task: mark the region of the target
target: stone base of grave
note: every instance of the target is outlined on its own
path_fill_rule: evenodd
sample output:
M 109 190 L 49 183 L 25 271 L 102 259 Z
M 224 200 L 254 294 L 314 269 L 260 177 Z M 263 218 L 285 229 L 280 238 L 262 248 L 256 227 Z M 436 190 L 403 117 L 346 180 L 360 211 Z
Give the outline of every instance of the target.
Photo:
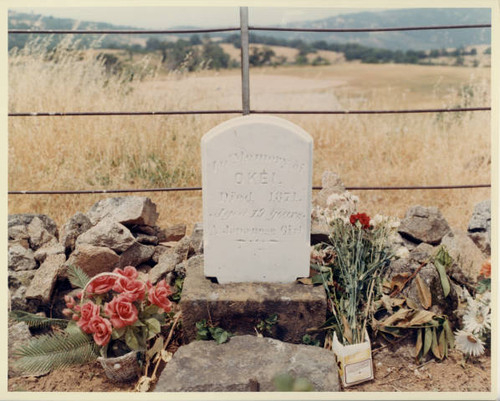
M 305 381 L 310 390 L 321 392 L 341 392 L 335 355 L 332 351 L 312 346 L 285 343 L 278 340 L 245 335 L 233 337 L 226 343 L 218 345 L 213 341 L 197 341 L 179 348 L 161 374 L 154 390 L 156 392 L 242 392 L 259 391 L 263 392 L 292 390 L 276 388 L 275 377 L 285 374 L 296 380 Z
M 196 322 L 203 320 L 234 334 L 256 334 L 256 326 L 262 321 L 274 314 L 278 314 L 278 322 L 271 327 L 271 332 L 264 332 L 265 336 L 275 338 L 285 342 L 300 343 L 308 328 L 318 327 L 325 322 L 327 310 L 326 294 L 322 286 L 305 285 L 298 282 L 284 284 L 264 283 L 243 283 L 219 284 L 205 277 L 203 271 L 203 255 L 190 258 L 186 270 L 186 276 L 183 287 L 180 305 L 183 318 L 184 340 L 188 343 L 196 339 Z M 320 338 L 316 333 L 311 333 L 312 337 Z

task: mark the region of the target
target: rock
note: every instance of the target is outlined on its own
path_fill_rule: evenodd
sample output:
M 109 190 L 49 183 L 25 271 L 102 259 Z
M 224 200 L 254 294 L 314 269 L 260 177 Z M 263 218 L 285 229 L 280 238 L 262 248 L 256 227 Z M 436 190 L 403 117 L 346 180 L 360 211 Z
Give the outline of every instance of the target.
M 32 338 L 29 328 L 27 324 L 23 322 L 19 322 L 15 323 L 10 323 L 8 326 L 8 378 L 23 376 L 23 372 L 20 368 L 15 365 L 15 361 L 19 358 L 16 354 L 17 349 L 21 346 L 27 344 Z
M 41 214 L 14 214 L 8 216 L 8 226 L 10 231 L 11 227 L 18 226 L 28 226 L 32 221 L 35 217 L 41 220 L 43 225 L 43 228 L 49 232 L 53 236 L 57 238 L 59 237 L 57 226 L 53 220 L 49 217 L 45 215 Z
M 167 242 L 178 241 L 183 238 L 186 234 L 186 225 L 184 224 L 178 224 L 169 227 L 165 229 L 165 237 L 164 241 Z
M 158 263 L 149 271 L 149 279 L 153 285 L 156 283 L 169 272 L 173 272 L 177 264 L 178 264 L 183 260 L 181 256 L 175 253 L 169 254 L 170 253 L 165 253 L 160 256 Z
M 158 242 L 158 237 L 152 235 L 142 234 L 144 233 L 139 233 L 135 235 L 136 241 L 139 243 L 147 245 L 157 245 L 159 241 Z
M 481 251 L 467 234 L 459 230 L 454 230 L 444 236 L 441 243 L 446 249 L 457 265 L 469 282 L 476 283 L 480 270 L 485 258 Z
M 56 242 L 57 243 L 50 243 L 49 246 L 45 246 L 39 249 L 34 253 L 34 257 L 37 262 L 42 263 L 43 263 L 47 256 L 52 255 L 61 254 L 65 254 L 65 250 L 64 248 L 60 243 Z
M 108 248 L 82 244 L 76 247 L 75 251 L 70 256 L 65 265 L 67 266 L 74 265 L 80 268 L 90 277 L 92 277 L 100 273 L 112 271 L 118 265 L 120 257 L 112 250 Z M 64 277 L 65 273 L 61 275 Z
M 315 391 L 341 391 L 340 386 L 334 352 L 317 347 L 285 343 L 274 339 L 246 335 L 233 337 L 226 343 L 218 345 L 213 341 L 197 341 L 179 348 L 160 376 L 154 392 L 194 392 L 264 391 L 276 391 L 273 381 L 276 376 L 286 372 L 295 378 L 304 378 L 311 382 Z
M 88 230 L 93 226 L 89 218 L 85 214 L 78 212 L 70 218 L 62 228 L 61 233 L 60 242 L 65 249 L 69 251 L 73 251 L 75 247 L 76 240 L 80 235 Z
M 190 239 L 189 250 L 188 254 L 191 255 L 198 255 L 203 254 L 203 224 L 198 222 L 194 225 Z
M 296 281 L 286 284 L 246 282 L 242 283 L 218 284 L 204 276 L 204 259 L 203 255 L 191 257 L 185 264 L 186 277 L 184 281 L 180 303 L 183 319 L 184 338 L 186 342 L 193 341 L 196 337 L 196 322 L 206 319 L 230 332 L 238 334 L 254 334 L 256 326 L 262 321 L 274 314 L 278 314 L 278 321 L 269 335 L 286 342 L 301 343 L 307 328 L 320 327 L 326 320 L 327 307 L 325 289 L 321 286 L 314 286 L 304 285 Z
M 13 271 L 32 270 L 37 268 L 38 266 L 36 262 L 34 254 L 32 250 L 16 244 L 8 247 L 8 269 Z
M 14 310 L 24 310 L 30 312 L 36 312 L 36 305 L 26 299 L 25 296 L 27 288 L 30 284 L 35 274 L 35 270 L 9 271 L 8 276 L 9 298 L 10 304 L 10 308 Z
M 151 258 L 153 262 L 158 263 L 159 259 L 162 254 L 171 252 L 173 249 L 169 247 L 162 245 L 158 245 L 155 247 L 155 251 Z
M 314 245 L 325 242 L 328 242 L 329 238 L 329 232 L 328 227 L 325 222 L 321 222 L 315 219 L 313 219 L 311 223 L 311 245 Z
M 27 300 L 25 294 L 26 296 L 27 287 L 21 285 L 18 289 L 10 291 L 10 308 L 13 310 L 21 310 L 26 311 L 34 314 L 37 310 L 37 302 L 32 300 Z M 33 274 L 34 276 L 34 271 Z
M 9 245 L 19 244 L 25 248 L 29 248 L 29 236 L 26 225 L 17 225 L 15 226 L 9 226 L 8 231 L 8 239 Z
M 118 265 L 118 267 L 122 268 L 126 266 L 132 266 L 136 267 L 141 264 L 150 260 L 155 251 L 155 247 L 141 244 L 136 242 L 120 255 L 120 259 Z
M 314 200 L 313 204 L 319 207 L 323 208 L 327 208 L 327 199 L 333 194 L 340 194 L 345 192 L 345 187 L 341 180 L 339 175 L 333 172 L 329 171 L 324 171 L 322 175 L 322 188 L 317 194 Z
M 468 226 L 468 235 L 483 253 L 486 258 L 491 256 L 491 200 L 486 200 L 477 204 L 476 204 Z
M 434 245 L 439 244 L 444 235 L 445 235 L 451 230 L 447 222 L 436 207 L 432 207 L 414 206 L 409 209 L 406 214 L 399 227 L 399 233 L 404 237 L 408 238 L 412 241 L 417 243 L 424 242 Z
M 76 245 L 77 249 L 81 245 L 85 244 L 100 247 L 106 247 L 118 252 L 124 252 L 136 242 L 130 231 L 123 225 L 110 218 L 107 218 L 102 220 L 84 233 L 80 235 L 76 241 Z
M 191 239 L 188 237 L 183 237 L 174 247 L 173 253 L 174 253 L 179 256 L 181 261 L 187 259 L 191 246 Z
M 434 264 L 430 261 L 434 253 L 435 249 L 428 244 L 421 244 L 409 253 L 409 257 L 392 261 L 389 268 L 388 281 L 390 282 L 396 274 L 406 273 L 411 275 L 424 263 L 426 263 L 420 270 L 418 274 L 429 289 L 432 296 L 432 306 L 428 309 L 437 314 L 442 314 L 451 315 L 456 308 L 458 303 L 458 296 L 453 287 L 447 297 L 445 298 L 439 274 Z M 415 277 L 403 288 L 402 294 L 416 303 L 420 308 L 424 309 L 420 301 L 418 290 Z
M 87 215 L 94 225 L 107 217 L 111 217 L 116 221 L 124 225 L 145 225 L 154 226 L 158 217 L 156 210 L 156 205 L 147 197 L 130 196 L 126 197 L 117 197 L 102 199 L 92 206 Z
M 30 249 L 36 250 L 48 243 L 57 243 L 57 238 L 46 230 L 44 223 L 39 217 L 35 216 L 31 221 L 27 227 L 27 229 L 30 239 L 29 237 Z
M 47 258 L 36 272 L 25 294 L 26 299 L 32 299 L 37 301 L 41 304 L 46 304 L 50 302 L 52 293 L 60 270 L 66 260 L 66 256 L 64 254 L 48 255 Z

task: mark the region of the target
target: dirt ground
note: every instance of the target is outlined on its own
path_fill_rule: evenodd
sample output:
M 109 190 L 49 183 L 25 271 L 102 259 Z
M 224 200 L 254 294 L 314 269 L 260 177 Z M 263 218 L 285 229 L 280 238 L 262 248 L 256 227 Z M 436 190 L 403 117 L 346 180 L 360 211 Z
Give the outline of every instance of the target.
M 407 357 L 410 349 L 401 348 L 401 352 L 384 348 L 373 351 L 373 359 L 375 379 L 343 390 L 350 392 L 489 392 L 491 387 L 491 357 L 485 355 L 477 359 L 463 363 L 463 358 L 461 353 L 455 350 L 451 351 L 447 359 L 441 362 L 432 359 L 419 365 Z M 108 380 L 98 361 L 90 364 L 68 368 L 63 371 L 55 371 L 41 377 L 24 377 L 10 378 L 8 382 L 9 391 L 48 392 L 55 391 L 66 392 L 129 392 L 134 391 L 135 382 L 118 384 Z

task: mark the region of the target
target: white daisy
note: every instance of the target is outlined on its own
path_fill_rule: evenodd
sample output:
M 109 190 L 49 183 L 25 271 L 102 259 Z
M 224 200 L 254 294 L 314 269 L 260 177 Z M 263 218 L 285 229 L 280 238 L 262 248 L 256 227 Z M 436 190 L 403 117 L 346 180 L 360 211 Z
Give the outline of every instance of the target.
M 487 331 L 491 330 L 491 318 L 490 309 L 489 305 L 483 303 L 473 299 L 469 297 L 468 301 L 468 305 L 465 313 L 463 317 L 464 331 L 469 332 L 475 334 L 481 334 Z
M 461 330 L 455 333 L 455 338 L 456 346 L 460 351 L 469 356 L 481 356 L 484 352 L 484 342 L 479 339 L 478 337 L 471 333 L 467 332 L 463 330 Z

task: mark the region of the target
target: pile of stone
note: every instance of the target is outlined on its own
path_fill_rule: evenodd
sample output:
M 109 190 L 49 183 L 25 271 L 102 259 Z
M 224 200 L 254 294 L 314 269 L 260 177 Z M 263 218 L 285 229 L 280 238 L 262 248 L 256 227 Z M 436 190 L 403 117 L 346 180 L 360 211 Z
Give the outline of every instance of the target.
M 431 291 L 432 297 L 432 305 L 430 309 L 437 314 L 445 314 L 451 317 L 456 309 L 461 286 L 472 289 L 476 283 L 481 268 L 486 259 L 490 257 L 490 224 L 491 218 L 489 201 L 485 201 L 476 205 L 467 232 L 451 227 L 436 207 L 412 206 L 407 212 L 399 227 L 399 233 L 404 244 L 410 251 L 407 257 L 391 262 L 389 279 L 404 272 L 412 274 L 423 264 L 419 274 Z M 439 246 L 443 246 L 453 259 L 453 264 L 447 272 L 451 280 L 451 293 L 445 298 L 438 272 L 432 262 L 432 258 L 436 253 Z M 416 281 L 412 280 L 403 293 L 419 305 L 420 301 Z
M 76 213 L 59 231 L 54 221 L 45 215 L 26 214 L 10 215 L 8 223 L 8 259 L 10 302 L 10 309 L 32 312 L 44 312 L 54 317 L 62 317 L 63 296 L 73 291 L 67 277 L 67 268 L 72 265 L 80 267 L 90 278 L 102 272 L 109 272 L 116 268 L 131 265 L 137 268 L 142 279 L 149 280 L 154 284 L 165 278 L 171 286 L 176 278 L 185 276 L 184 262 L 189 255 L 202 253 L 202 233 L 200 225 L 195 225 L 192 237 L 186 237 L 186 225 L 176 225 L 163 230 L 156 225 L 158 217 L 156 206 L 148 197 L 131 197 L 105 198 L 93 205 L 87 213 Z

